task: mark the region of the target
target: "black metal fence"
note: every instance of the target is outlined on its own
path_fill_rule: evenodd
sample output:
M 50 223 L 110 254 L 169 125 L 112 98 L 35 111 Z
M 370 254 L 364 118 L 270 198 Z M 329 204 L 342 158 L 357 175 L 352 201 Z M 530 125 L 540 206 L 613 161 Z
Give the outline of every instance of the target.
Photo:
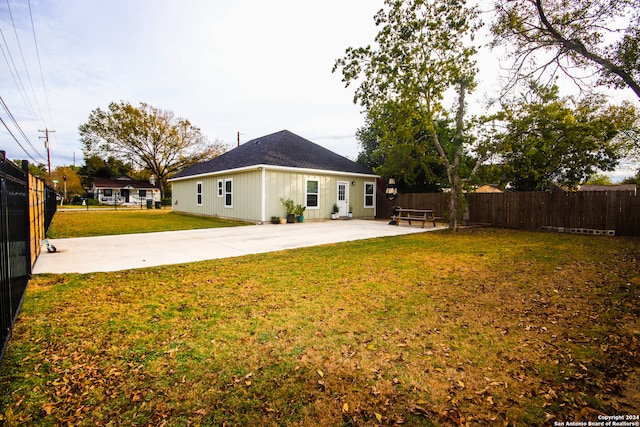
M 56 211 L 56 196 L 54 191 L 46 186 L 44 181 L 29 174 L 27 161 L 23 162 L 21 169 L 5 157 L 5 153 L 0 150 L 0 361 L 1 361 L 18 312 L 20 308 L 32 269 L 40 249 L 40 242 Z

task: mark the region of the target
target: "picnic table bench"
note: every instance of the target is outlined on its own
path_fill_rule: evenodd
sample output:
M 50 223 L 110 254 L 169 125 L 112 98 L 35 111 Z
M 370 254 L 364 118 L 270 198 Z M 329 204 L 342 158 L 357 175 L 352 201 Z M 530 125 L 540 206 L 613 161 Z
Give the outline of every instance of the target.
M 436 217 L 434 210 L 426 209 L 413 209 L 399 208 L 400 207 L 394 209 L 396 224 L 398 227 L 402 221 L 407 221 L 411 226 L 412 221 L 421 222 L 423 228 L 426 221 L 432 221 L 434 228 L 436 225 L 436 220 L 441 220 L 441 217 Z

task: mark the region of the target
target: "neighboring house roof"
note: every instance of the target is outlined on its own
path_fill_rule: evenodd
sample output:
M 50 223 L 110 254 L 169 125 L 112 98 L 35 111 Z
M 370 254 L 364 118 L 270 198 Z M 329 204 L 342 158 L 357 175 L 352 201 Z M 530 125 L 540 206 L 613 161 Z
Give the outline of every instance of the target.
M 581 185 L 578 191 L 584 192 L 591 191 L 623 191 L 636 193 L 636 184 L 622 184 L 620 185 Z
M 116 179 L 94 178 L 92 182 L 92 188 L 120 189 L 129 188 L 140 188 L 144 189 L 155 188 L 159 188 L 155 185 L 154 185 L 147 181 L 141 181 L 135 180 L 129 177 L 120 177 Z
M 479 187 L 474 191 L 477 193 L 504 193 L 494 185 L 487 184 Z
M 173 180 L 193 176 L 202 175 L 263 165 L 291 168 L 311 169 L 325 171 L 333 171 L 357 174 L 375 175 L 370 168 L 363 166 L 297 135 L 287 130 L 283 130 L 247 142 L 209 161 L 194 165 L 180 172 L 171 179 Z

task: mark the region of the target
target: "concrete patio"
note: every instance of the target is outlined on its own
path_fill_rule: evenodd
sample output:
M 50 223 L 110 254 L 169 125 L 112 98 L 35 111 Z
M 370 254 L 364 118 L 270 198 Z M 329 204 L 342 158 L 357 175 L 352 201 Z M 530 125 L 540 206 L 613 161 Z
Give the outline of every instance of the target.
M 48 253 L 44 247 L 34 266 L 33 274 L 56 273 L 82 273 L 115 271 L 232 257 L 341 242 L 442 230 L 443 226 L 421 228 L 414 225 L 391 226 L 387 221 L 363 220 L 336 220 L 279 225 L 266 224 L 237 227 L 191 230 L 95 237 L 56 239 L 49 240 L 58 250 L 54 253 Z

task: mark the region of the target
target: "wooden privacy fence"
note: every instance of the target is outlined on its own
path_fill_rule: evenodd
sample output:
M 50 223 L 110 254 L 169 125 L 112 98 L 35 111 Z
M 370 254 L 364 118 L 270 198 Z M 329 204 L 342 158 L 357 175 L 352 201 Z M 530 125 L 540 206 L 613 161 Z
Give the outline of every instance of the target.
M 476 193 L 466 194 L 469 210 L 469 221 L 474 224 L 487 224 L 495 227 L 534 230 L 548 230 L 586 234 L 609 234 L 635 236 L 640 235 L 640 196 L 634 192 L 613 191 L 599 192 L 528 192 Z M 389 217 L 393 205 L 398 205 L 404 208 L 427 209 L 435 209 L 438 216 L 448 217 L 448 207 L 449 195 L 445 193 L 414 193 L 399 195 L 395 202 L 390 202 L 383 197 L 378 197 L 378 217 L 383 218 Z
M 46 186 L 44 180 L 35 177 L 28 172 L 28 164 L 25 160 L 20 168 L 7 159 L 4 152 L 0 151 L 0 361 L 10 337 L 12 328 L 21 305 L 31 272 L 40 250 L 41 242 L 56 210 L 56 193 Z

